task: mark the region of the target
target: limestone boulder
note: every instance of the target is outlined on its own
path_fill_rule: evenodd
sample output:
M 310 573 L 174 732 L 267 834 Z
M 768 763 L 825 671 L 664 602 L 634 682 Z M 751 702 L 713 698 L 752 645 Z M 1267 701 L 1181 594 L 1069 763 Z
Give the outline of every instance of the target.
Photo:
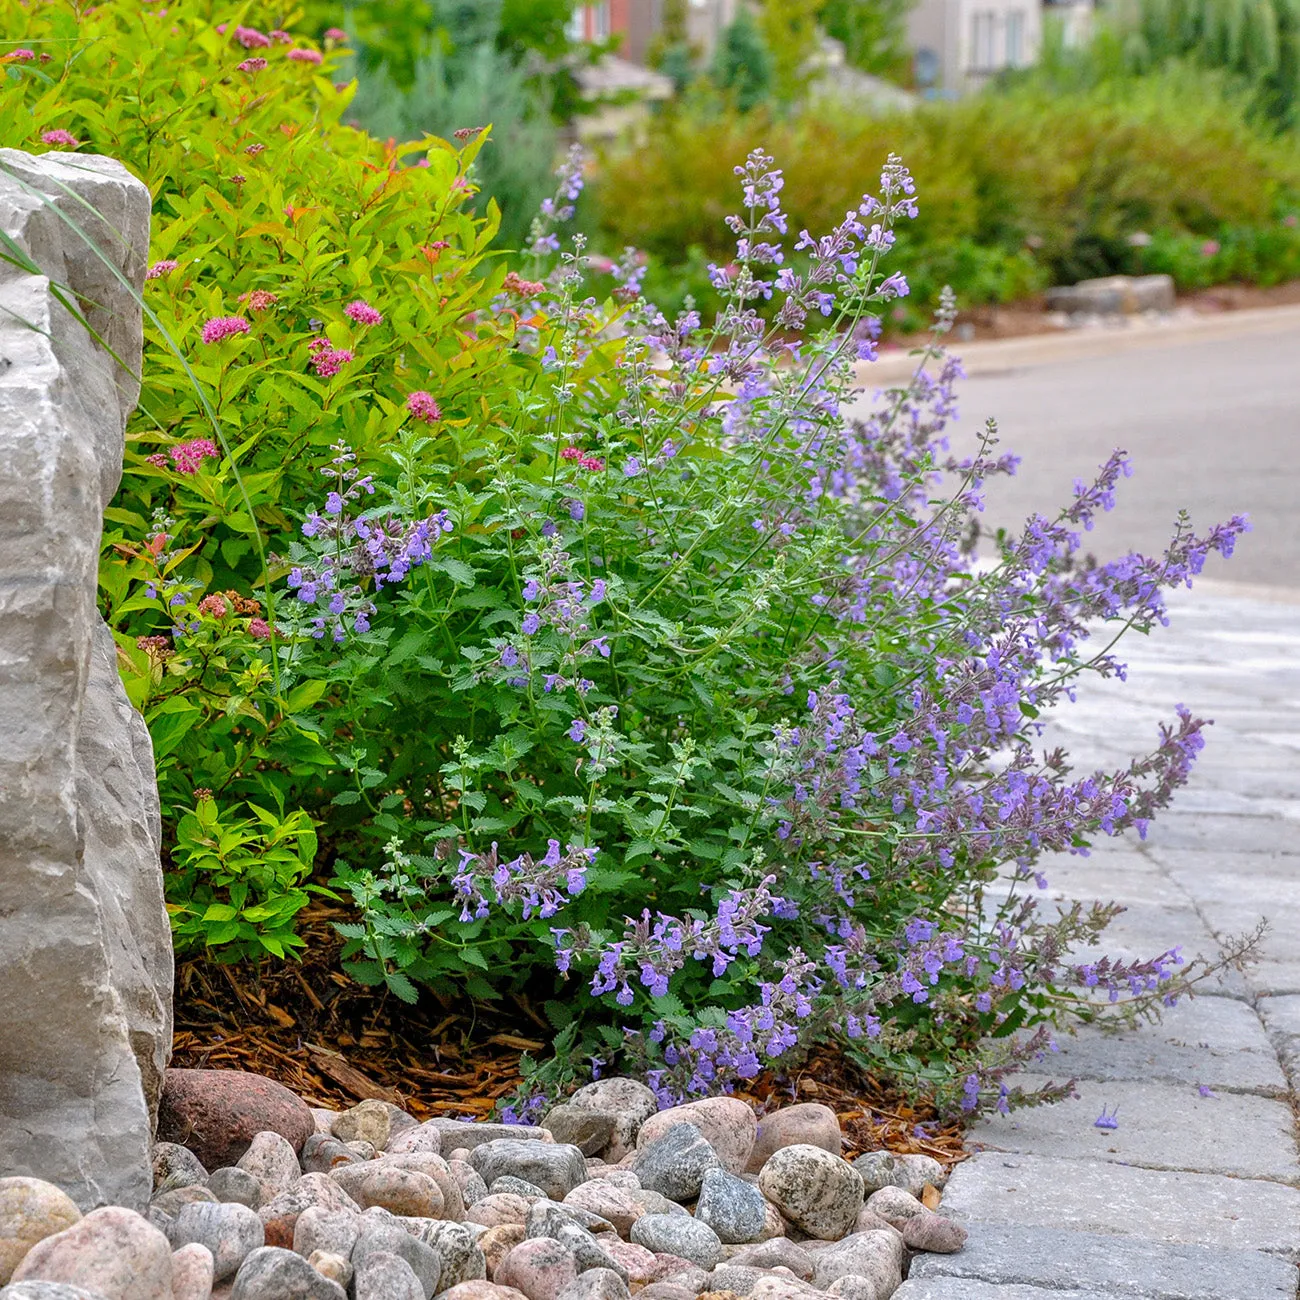
M 144 1209 L 152 1189 L 150 1141 L 171 1041 L 172 945 L 162 892 L 159 810 L 150 737 L 119 682 L 114 642 L 96 607 L 97 566 L 103 514 L 122 477 L 125 420 L 137 400 L 142 338 L 139 302 L 148 252 L 150 192 L 118 163 L 103 157 L 0 150 L 0 229 L 31 264 L 0 263 L 0 779 L 0 985 L 6 993 L 6 1030 L 0 1037 L 0 1170 L 56 1182 L 85 1210 L 108 1203 Z

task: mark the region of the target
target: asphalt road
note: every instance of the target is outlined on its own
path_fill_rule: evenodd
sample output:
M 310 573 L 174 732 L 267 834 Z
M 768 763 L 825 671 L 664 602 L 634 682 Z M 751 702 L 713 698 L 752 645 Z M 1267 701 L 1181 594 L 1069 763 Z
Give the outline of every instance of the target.
M 1286 589 L 1277 595 L 1300 593 L 1300 313 L 1289 309 L 1217 319 L 1206 328 L 1091 339 L 1010 342 L 968 346 L 971 377 L 961 383 L 954 446 L 967 447 L 988 416 L 997 419 L 1001 446 L 1023 457 L 1017 477 L 990 485 L 986 515 L 993 525 L 1018 526 L 1034 510 L 1049 514 L 1068 500 L 1075 477 L 1089 478 L 1115 447 L 1126 449 L 1134 464 L 1134 476 L 1121 482 L 1118 503 L 1088 539 L 1089 549 L 1102 556 L 1130 550 L 1160 551 L 1182 507 L 1197 526 L 1207 526 L 1241 511 L 1249 515 L 1253 528 L 1228 563 L 1213 559 L 1204 576 L 1224 583 Z

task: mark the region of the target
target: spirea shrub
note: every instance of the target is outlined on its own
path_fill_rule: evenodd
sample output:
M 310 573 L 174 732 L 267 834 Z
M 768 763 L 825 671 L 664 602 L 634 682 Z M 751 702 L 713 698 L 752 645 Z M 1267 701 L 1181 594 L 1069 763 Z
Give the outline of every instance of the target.
M 1098 939 L 1114 909 L 1039 910 L 1039 856 L 1145 826 L 1185 778 L 1201 742 L 1201 720 L 1182 709 L 1125 770 L 1074 773 L 1063 754 L 1039 752 L 1039 716 L 1089 672 L 1117 673 L 1113 633 L 1162 621 L 1164 592 L 1232 548 L 1240 518 L 1198 537 L 1182 523 L 1163 556 L 1093 561 L 1080 541 L 1127 471 L 1119 452 L 1068 502 L 976 555 L 983 492 L 1014 465 L 988 433 L 968 458 L 946 444 L 960 366 L 935 345 L 908 386 L 881 394 L 867 418 L 847 419 L 847 402 L 869 379 L 881 317 L 910 293 L 890 250 L 923 199 L 898 158 L 828 231 L 789 225 L 780 170 L 759 150 L 740 165 L 734 256 L 708 269 L 724 310 L 667 317 L 642 297 L 639 257 L 598 258 L 562 232 L 583 186 L 573 158 L 531 236 L 530 264 L 480 267 L 487 228 L 460 214 L 471 155 L 425 141 L 428 168 L 338 125 L 339 92 L 248 13 L 174 4 L 166 15 L 110 2 L 90 12 L 33 4 L 11 28 L 52 60 L 23 63 L 2 111 L 12 139 L 33 141 L 56 126 L 146 173 L 158 196 L 145 387 L 106 541 L 103 588 L 130 692 L 150 718 L 168 822 L 169 894 L 180 941 L 232 956 L 290 950 L 309 889 L 328 888 L 354 904 L 343 961 L 358 979 L 414 1001 L 422 984 L 441 993 L 533 998 L 558 1031 L 552 1088 L 587 1054 L 640 1069 L 665 1098 L 722 1089 L 831 1041 L 958 1109 L 1013 1102 L 1002 1076 L 1019 1057 L 1041 1050 L 1062 1008 L 1176 995 L 1178 953 L 1137 961 L 1071 960 L 1071 947 Z M 128 52 L 137 76 L 109 75 Z

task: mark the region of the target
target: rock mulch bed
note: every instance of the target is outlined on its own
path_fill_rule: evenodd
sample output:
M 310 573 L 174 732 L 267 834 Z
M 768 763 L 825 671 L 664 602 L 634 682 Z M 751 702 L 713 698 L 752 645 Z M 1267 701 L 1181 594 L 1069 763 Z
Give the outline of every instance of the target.
M 931 1209 L 946 1173 L 933 1158 L 876 1151 L 846 1162 L 836 1113 L 819 1104 L 795 1104 L 757 1119 L 749 1104 L 734 1098 L 711 1098 L 661 1111 L 651 1090 L 628 1078 L 606 1078 L 582 1088 L 534 1128 L 441 1118 L 420 1122 L 395 1105 L 371 1100 L 340 1112 L 315 1109 L 270 1080 L 238 1071 L 174 1070 L 167 1077 L 154 1160 L 155 1194 L 145 1213 L 111 1206 L 85 1214 L 58 1188 L 33 1177 L 0 1178 L 0 1290 L 0 1300 L 485 1300 L 727 1300 L 832 1295 L 854 1300 L 887 1300 L 901 1284 L 914 1251 L 957 1252 L 966 1232 Z

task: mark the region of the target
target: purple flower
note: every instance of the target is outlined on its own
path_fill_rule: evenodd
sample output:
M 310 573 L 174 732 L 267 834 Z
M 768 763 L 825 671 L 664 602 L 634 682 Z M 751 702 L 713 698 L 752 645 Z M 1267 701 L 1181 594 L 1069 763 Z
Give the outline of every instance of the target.
M 576 743 L 582 743 L 585 737 L 587 728 L 586 723 L 583 719 L 577 718 L 572 721 L 567 733 L 572 741 Z

